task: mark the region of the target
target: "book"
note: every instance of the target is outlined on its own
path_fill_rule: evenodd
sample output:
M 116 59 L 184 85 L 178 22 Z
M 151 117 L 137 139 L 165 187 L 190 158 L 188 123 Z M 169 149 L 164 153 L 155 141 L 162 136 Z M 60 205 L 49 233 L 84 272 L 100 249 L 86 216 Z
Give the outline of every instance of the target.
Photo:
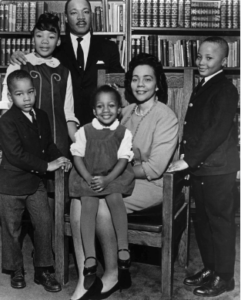
M 184 0 L 184 28 L 190 28 L 191 26 L 191 21 L 190 17 L 191 13 L 191 0 Z
M 138 13 L 139 7 L 139 0 L 132 0 L 132 26 L 134 27 L 138 27 L 139 25 L 139 11 Z
M 3 5 L 0 1 L 0 31 L 4 31 L 4 3 Z
M 102 7 L 98 6 L 96 7 L 95 8 L 95 18 L 96 30 L 97 32 L 101 32 L 102 31 L 102 27 L 101 12 L 101 8 Z
M 157 26 L 158 28 L 158 0 L 152 0 L 152 16 L 151 14 L 152 22 L 152 27 L 156 28 Z
M 6 48 L 5 52 L 6 50 L 5 55 L 5 62 L 7 66 L 10 64 L 11 48 L 11 40 L 12 39 L 8 38 L 6 40 Z
M 172 0 L 166 0 L 165 3 L 165 27 L 170 28 L 171 26 L 172 10 Z
M 233 0 L 232 13 L 232 28 L 237 29 L 239 28 L 239 11 L 240 13 L 239 6 L 239 1 L 241 0 Z
M 221 0 L 220 16 L 220 27 L 222 28 L 226 28 L 227 26 L 227 0 Z
M 139 27 L 145 27 L 146 23 L 146 13 L 145 0 L 139 0 Z
M 159 22 L 159 27 L 161 28 L 165 27 L 165 0 L 159 0 L 159 20 L 158 24 Z
M 145 27 L 152 27 L 152 22 L 153 16 L 152 7 L 153 5 L 152 0 L 146 0 L 145 7 Z
M 141 53 L 145 53 L 145 46 L 146 48 L 145 44 L 146 40 L 145 41 L 145 36 L 141 36 L 140 41 L 140 51 Z
M 171 5 L 171 27 L 174 28 L 178 27 L 178 0 L 172 0 Z
M 183 28 L 184 26 L 184 0 L 179 0 L 178 7 L 178 27 L 179 27 Z
M 21 32 L 22 31 L 23 17 L 23 3 L 19 1 L 16 4 L 16 30 L 17 32 Z
M 33 30 L 36 23 L 37 11 L 37 2 L 33 1 L 32 0 L 29 4 L 29 31 L 32 31 Z
M 9 31 L 9 4 L 5 4 L 4 7 L 4 31 Z
M 1 56 L 0 54 L 1 60 L 0 65 L 3 66 L 7 65 L 6 64 L 6 59 L 5 61 L 6 55 L 6 38 L 1 38 Z
M 22 28 L 24 32 L 27 31 L 29 31 L 29 2 L 23 2 L 23 28 Z
M 46 12 L 47 12 L 48 8 L 48 6 L 46 2 L 42 1 L 37 1 L 37 16 L 36 21 L 37 21 L 40 15 Z

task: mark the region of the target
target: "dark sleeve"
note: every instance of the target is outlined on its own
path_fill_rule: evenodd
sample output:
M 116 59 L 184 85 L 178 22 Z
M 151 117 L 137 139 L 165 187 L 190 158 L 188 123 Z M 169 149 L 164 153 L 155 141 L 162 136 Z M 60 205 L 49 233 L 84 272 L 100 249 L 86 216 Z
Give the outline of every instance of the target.
M 230 84 L 228 85 L 224 85 L 219 89 L 218 93 L 214 95 L 213 99 L 211 99 L 212 111 L 212 120 L 210 120 L 210 124 L 206 130 L 205 129 L 199 139 L 197 144 L 186 152 L 184 159 L 191 168 L 195 168 L 204 161 L 227 139 L 233 125 L 234 118 L 236 113 L 238 100 L 238 94 L 236 88 Z
M 17 130 L 15 122 L 9 118 L 0 118 L 0 131 L 1 143 L 2 149 L 9 163 L 14 166 L 25 171 L 31 172 L 30 171 L 34 170 L 40 173 L 45 173 L 47 169 L 47 162 L 32 154 L 24 150 L 22 143 Z
M 124 69 L 121 66 L 120 61 L 120 57 L 118 48 L 117 44 L 111 41 L 106 41 L 105 45 L 105 49 L 102 50 L 105 52 L 105 53 L 107 65 L 106 64 L 107 72 L 110 73 L 124 73 Z
M 61 152 L 57 147 L 53 140 L 52 136 L 50 123 L 48 117 L 46 113 L 42 111 L 43 112 L 41 112 L 43 116 L 42 117 L 44 120 L 44 129 L 45 137 L 47 141 L 46 154 L 47 152 L 48 160 L 49 162 L 54 160 L 62 156 L 63 156 Z

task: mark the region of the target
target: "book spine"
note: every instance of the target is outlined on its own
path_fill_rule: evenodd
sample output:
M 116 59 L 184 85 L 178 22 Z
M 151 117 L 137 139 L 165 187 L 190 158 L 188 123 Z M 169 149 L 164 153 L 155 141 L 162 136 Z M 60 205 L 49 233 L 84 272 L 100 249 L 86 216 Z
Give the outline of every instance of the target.
M 182 39 L 183 53 L 183 66 L 186 67 L 188 66 L 187 59 L 187 50 L 186 43 L 187 45 L 185 38 L 183 41 Z
M 22 2 L 19 2 L 19 0 L 16 4 L 16 30 L 17 32 L 21 32 L 23 29 L 22 30 L 23 18 L 23 9 Z
M 6 65 L 9 65 L 10 64 L 11 48 L 11 40 L 12 39 L 8 38 L 6 40 L 6 55 L 5 59 Z
M 227 0 L 221 0 L 220 16 L 220 27 L 223 28 L 227 28 Z
M 153 46 L 154 56 L 158 57 L 158 35 L 154 35 L 153 38 Z
M 153 16 L 152 9 L 152 4 L 153 6 L 152 0 L 146 0 L 145 7 L 145 12 L 146 10 L 145 17 L 145 26 L 148 27 L 152 27 L 152 20 Z
M 179 27 L 183 28 L 184 26 L 184 0 L 179 0 L 178 7 L 178 27 Z
M 141 53 L 145 53 L 145 36 L 141 36 L 140 41 L 140 51 Z
M 100 7 L 98 6 L 96 7 L 95 8 L 96 24 L 96 31 L 99 32 L 101 31 L 101 16 Z
M 141 27 L 145 27 L 146 23 L 146 5 L 145 0 L 140 0 L 139 11 L 139 26 Z
M 119 30 L 120 32 L 124 32 L 124 13 L 123 6 L 122 3 L 119 7 Z
M 163 65 L 164 67 L 164 50 L 163 39 L 160 39 L 159 41 L 160 53 L 160 57 L 159 58 Z
M 232 0 L 227 0 L 227 28 L 231 29 L 232 27 L 232 14 L 233 10 L 232 5 Z
M 26 49 L 25 47 L 26 51 L 25 49 L 26 53 L 30 53 L 31 47 L 31 38 L 27 38 L 26 41 Z
M 158 0 L 153 0 L 152 3 L 152 27 L 154 27 L 154 28 L 158 27 Z
M 172 0 L 171 7 L 172 7 L 171 14 L 171 27 L 174 28 L 178 27 L 178 0 Z
M 12 13 L 13 11 L 12 18 L 13 23 L 12 26 L 12 31 L 15 32 L 16 30 L 16 4 L 13 4 L 13 8 Z
M 232 20 L 232 28 L 237 29 L 239 28 L 239 0 L 233 0 L 233 5 Z
M 106 32 L 107 32 L 107 27 L 108 29 L 107 23 L 108 7 L 108 5 L 107 0 L 102 0 L 103 16 L 103 31 Z
M 0 2 L 0 31 L 4 31 L 4 4 L 1 4 Z
M 35 47 L 34 38 L 32 38 L 31 41 L 30 50 L 31 52 L 35 52 Z
M 0 54 L 1 60 L 1 66 L 5 66 L 6 64 L 6 40 L 5 38 L 1 38 L 1 56 Z
M 21 38 L 20 51 L 25 52 L 26 48 L 26 38 Z
M 219 21 L 215 22 L 216 21 L 210 22 L 205 22 L 207 21 L 203 22 L 193 21 L 191 23 L 191 28 L 216 28 L 214 29 L 220 28 L 220 23 Z
M 34 28 L 36 22 L 37 8 L 37 3 L 33 1 L 31 3 L 30 1 L 29 8 L 29 31 L 32 31 Z
M 8 23 L 9 23 L 8 26 L 9 29 L 8 30 L 9 32 L 13 32 L 13 4 L 11 3 L 9 4 L 9 8 Z
M 29 31 L 29 2 L 23 2 L 23 30 L 24 32 Z
M 163 66 L 167 66 L 167 41 L 165 38 L 163 41 Z
M 139 11 L 138 13 L 139 8 L 139 4 L 138 1 L 140 0 L 133 0 L 132 3 L 132 26 L 134 27 L 138 27 L 139 25 Z
M 4 7 L 4 31 L 9 31 L 9 4 L 5 4 Z
M 184 28 L 190 28 L 191 26 L 191 0 L 184 0 Z
M 62 12 L 60 18 L 60 30 L 63 34 L 64 33 L 66 28 L 65 25 L 65 14 L 66 13 Z
M 171 19 L 172 7 L 171 3 L 172 5 L 172 1 L 170 0 L 166 0 L 165 5 L 165 26 L 166 28 L 170 28 L 171 26 Z
M 11 41 L 11 56 L 16 50 L 16 38 L 13 38 Z
M 171 41 L 169 41 L 169 46 L 168 44 L 169 49 L 168 54 L 169 52 L 168 63 L 169 67 L 173 67 L 175 66 L 174 55 L 174 49 L 173 42 Z
M 165 0 L 157 0 L 159 1 L 158 5 L 159 3 L 158 7 L 159 5 L 159 21 L 158 23 L 160 28 L 164 28 L 165 26 Z
M 140 47 L 141 49 L 140 42 L 140 38 L 136 39 L 136 52 L 135 50 L 136 54 L 136 55 L 140 54 L 141 50 Z

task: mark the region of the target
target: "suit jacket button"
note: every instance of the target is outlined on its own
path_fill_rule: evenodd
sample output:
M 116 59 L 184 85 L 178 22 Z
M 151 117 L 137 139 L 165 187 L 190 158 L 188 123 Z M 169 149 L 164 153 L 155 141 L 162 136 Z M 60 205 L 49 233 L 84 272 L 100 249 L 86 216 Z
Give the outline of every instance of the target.
M 184 139 L 183 144 L 186 144 L 188 142 L 185 140 Z
M 189 107 L 193 107 L 193 103 L 191 103 L 190 102 Z
M 188 123 L 185 121 L 184 124 L 185 125 Z
M 41 135 L 40 134 L 39 139 L 41 139 Z
M 42 154 L 43 153 L 46 151 L 42 150 Z

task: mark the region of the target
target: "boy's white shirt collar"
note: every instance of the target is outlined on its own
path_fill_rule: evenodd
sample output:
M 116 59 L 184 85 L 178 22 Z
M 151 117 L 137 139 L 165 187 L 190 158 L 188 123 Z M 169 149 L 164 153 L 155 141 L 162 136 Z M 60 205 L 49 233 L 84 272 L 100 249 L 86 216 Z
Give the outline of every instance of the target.
M 22 111 L 22 112 L 32 123 L 32 117 L 29 112 L 26 112 Z M 35 116 L 36 116 L 36 113 L 33 107 L 32 110 Z
M 113 131 L 114 130 L 119 126 L 119 121 L 117 119 L 109 126 L 104 126 L 99 122 L 97 118 L 94 118 L 92 121 L 92 126 L 96 129 L 98 130 L 109 129 Z
M 203 85 L 213 77 L 222 72 L 223 72 L 223 70 L 219 70 L 219 71 L 209 76 L 205 77 L 204 78 L 205 81 Z
M 55 68 L 59 66 L 60 65 L 60 61 L 57 59 L 53 57 L 51 59 L 47 59 L 40 57 L 38 57 L 34 54 L 36 53 L 30 53 L 27 58 L 28 58 L 32 65 L 38 65 L 45 64 L 50 67 Z

